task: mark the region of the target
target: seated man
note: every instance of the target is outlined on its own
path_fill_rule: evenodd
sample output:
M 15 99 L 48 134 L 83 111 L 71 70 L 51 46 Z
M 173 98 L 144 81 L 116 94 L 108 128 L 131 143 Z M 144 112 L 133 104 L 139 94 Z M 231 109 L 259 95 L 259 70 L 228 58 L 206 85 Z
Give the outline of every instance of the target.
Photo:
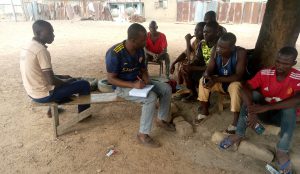
M 204 22 L 209 23 L 207 22 L 216 21 L 214 22 L 218 21 L 216 19 L 216 13 L 213 11 L 208 11 L 207 13 L 206 11 L 204 18 Z M 225 33 L 227 33 L 227 31 L 223 26 L 219 25 L 218 34 L 219 38 L 220 37 Z
M 23 48 L 21 53 L 20 62 L 20 67 L 23 84 L 28 95 L 36 102 L 42 103 L 53 102 L 63 102 L 68 100 L 73 94 L 86 95 L 90 95 L 90 86 L 89 82 L 82 80 L 77 81 L 69 76 L 61 76 L 55 75 L 52 69 L 50 53 L 48 52 L 46 44 L 51 44 L 54 40 L 53 28 L 51 24 L 42 20 L 38 20 L 34 22 L 32 27 L 34 35 L 32 40 L 29 45 Z M 78 112 L 81 112 L 88 108 L 91 105 L 78 105 Z
M 140 128 L 137 137 L 138 140 L 141 144 L 152 147 L 158 147 L 161 145 L 152 139 L 149 135 L 152 126 L 152 122 L 156 106 L 157 98 L 159 98 L 159 105 L 158 118 L 156 118 L 157 126 L 161 127 L 169 131 L 175 131 L 175 126 L 167 122 L 169 114 L 171 95 L 171 89 L 168 84 L 155 81 L 150 81 L 146 65 L 145 64 L 145 56 L 143 48 L 145 45 L 147 34 L 146 30 L 141 24 L 133 23 L 128 29 L 127 33 L 128 35 L 126 40 L 111 47 L 106 54 L 106 65 L 108 82 L 113 85 L 118 96 L 131 101 L 137 102 L 142 104 L 142 112 L 140 122 Z M 129 92 L 132 88 L 136 88 L 140 89 L 145 87 L 148 84 L 155 85 L 146 98 L 129 96 Z
M 276 157 L 279 165 L 280 173 L 289 173 L 291 170 L 291 164 L 288 153 L 291 144 L 293 133 L 296 127 L 296 106 L 299 106 L 300 102 L 300 72 L 292 67 L 297 64 L 296 59 L 298 54 L 296 49 L 292 47 L 283 47 L 279 52 L 274 67 L 268 69 L 264 69 L 260 71 L 250 80 L 243 86 L 242 91 L 243 104 L 241 110 L 237 126 L 236 134 L 225 138 L 219 146 L 225 149 L 234 144 L 234 143 L 239 144 L 241 140 L 245 137 L 246 128 L 249 127 L 255 129 L 256 125 L 260 120 L 264 122 L 281 126 L 280 139 L 276 147 Z
M 215 91 L 223 93 L 229 93 L 231 100 L 231 110 L 234 114 L 234 118 L 232 124 L 227 128 L 226 133 L 233 133 L 235 132 L 239 114 L 241 102 L 240 93 L 241 84 L 240 82 L 245 72 L 246 66 L 246 49 L 236 46 L 235 47 L 236 40 L 236 36 L 231 33 L 224 33 L 218 41 L 216 48 L 212 52 L 212 56 L 203 77 L 200 81 L 198 99 L 202 105 L 202 109 L 195 120 L 195 123 L 198 124 L 209 115 L 208 109 L 209 105 L 208 101 L 210 93 L 211 92 Z
M 189 83 L 199 83 L 194 81 L 199 81 L 199 78 L 198 80 L 194 78 L 190 75 L 187 76 L 185 72 L 184 74 L 183 66 L 184 64 L 188 64 L 188 62 L 191 57 L 192 60 L 195 56 L 197 52 L 198 46 L 201 41 L 204 37 L 203 36 L 203 30 L 206 23 L 204 22 L 199 22 L 195 27 L 194 36 L 191 36 L 191 34 L 187 34 L 185 37 L 186 42 L 187 46 L 187 49 L 179 55 L 177 59 L 173 62 L 170 69 L 170 73 L 173 74 L 175 70 L 175 65 L 178 63 L 180 63 L 178 74 L 178 84 L 183 84 L 183 82 L 185 82 L 188 88 L 192 91 L 192 86 L 194 86 L 195 85 Z M 190 41 L 193 37 L 197 38 L 193 41 L 192 45 Z
M 198 96 L 196 87 L 200 86 L 199 85 L 199 81 L 202 76 L 203 72 L 206 70 L 206 66 L 208 63 L 211 55 L 211 51 L 216 44 L 218 40 L 218 28 L 219 26 L 217 22 L 213 21 L 214 22 L 208 22 L 205 26 L 203 32 L 204 40 L 200 41 L 200 42 L 196 51 L 196 54 L 194 58 L 190 64 L 183 64 L 182 67 L 182 72 L 188 89 L 192 90 L 191 91 L 190 95 L 189 95 L 181 100 L 183 101 L 194 101 L 196 100 Z
M 166 78 L 170 79 L 169 78 L 169 74 L 170 62 L 169 54 L 167 52 L 167 43 L 166 36 L 162 33 L 157 31 L 158 27 L 156 22 L 155 21 L 151 21 L 149 25 L 149 30 L 151 31 L 147 33 L 146 48 L 145 46 L 146 56 L 146 64 L 150 61 L 158 62 L 159 61 L 165 61 L 165 72 Z

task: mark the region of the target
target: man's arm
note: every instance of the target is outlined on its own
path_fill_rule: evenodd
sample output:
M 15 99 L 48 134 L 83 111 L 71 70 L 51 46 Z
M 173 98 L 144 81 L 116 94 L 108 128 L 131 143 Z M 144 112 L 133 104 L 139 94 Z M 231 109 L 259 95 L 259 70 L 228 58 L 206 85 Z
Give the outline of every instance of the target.
M 167 48 L 163 49 L 163 51 L 157 56 L 160 56 L 166 53 L 167 53 Z
M 269 110 L 276 110 L 288 108 L 295 107 L 300 105 L 300 92 L 297 92 L 294 96 L 282 101 L 277 102 L 272 104 L 270 104 Z
M 148 54 L 154 57 L 155 55 L 156 57 L 156 54 L 152 52 L 147 49 L 146 50 L 146 46 L 145 49 L 144 49 L 146 53 L 147 54 Z
M 58 87 L 66 83 L 73 81 L 72 77 L 70 80 L 68 79 L 65 80 L 61 79 L 54 75 L 53 70 L 50 70 L 50 69 L 46 71 L 43 71 L 43 75 L 44 75 L 47 81 L 50 85 L 55 85 L 53 86 Z
M 215 82 L 219 82 L 224 83 L 222 82 L 228 83 L 236 81 L 241 81 L 245 72 L 246 68 L 246 50 L 242 48 L 238 48 L 237 54 L 237 61 L 236 70 L 235 74 L 231 75 L 232 76 L 216 77 L 214 80 Z
M 150 80 L 148 70 L 144 68 L 142 68 L 141 71 L 142 80 L 146 83 L 144 84 L 149 84 Z
M 170 68 L 170 73 L 173 74 L 175 70 L 175 67 L 176 63 L 183 61 L 186 57 L 185 51 L 184 53 L 183 51 L 171 65 Z
M 289 98 L 282 101 L 276 102 L 271 104 L 261 105 L 256 104 L 254 105 L 249 106 L 249 113 L 253 114 L 257 114 L 265 112 L 272 110 L 278 110 L 287 108 L 291 108 L 296 107 L 300 105 L 300 92 L 297 92 L 294 96 Z
M 107 73 L 107 79 L 110 84 L 121 87 L 130 88 L 135 88 L 140 89 L 144 87 L 145 85 L 144 81 L 138 80 L 134 82 L 126 81 L 122 80 L 117 77 L 119 75 L 115 73 Z

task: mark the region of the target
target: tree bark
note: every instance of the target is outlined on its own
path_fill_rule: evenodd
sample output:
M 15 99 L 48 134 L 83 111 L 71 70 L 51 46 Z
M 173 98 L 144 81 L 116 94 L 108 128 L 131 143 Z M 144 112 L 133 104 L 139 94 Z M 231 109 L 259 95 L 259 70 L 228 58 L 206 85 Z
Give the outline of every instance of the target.
M 254 54 L 255 62 L 261 67 L 271 66 L 274 65 L 278 50 L 285 46 L 294 46 L 298 38 L 300 29 L 300 0 L 268 0 L 262 24 L 256 45 Z

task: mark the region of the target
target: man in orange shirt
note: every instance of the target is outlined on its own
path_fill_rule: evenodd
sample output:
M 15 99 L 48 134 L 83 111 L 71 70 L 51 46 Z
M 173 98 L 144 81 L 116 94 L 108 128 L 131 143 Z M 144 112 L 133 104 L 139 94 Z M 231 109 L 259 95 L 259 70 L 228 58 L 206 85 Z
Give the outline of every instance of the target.
M 158 27 L 156 21 L 151 21 L 149 25 L 149 30 L 151 31 L 147 33 L 146 48 L 145 50 L 146 54 L 146 63 L 147 65 L 148 61 L 155 61 L 153 62 L 161 61 L 165 61 L 165 68 L 166 78 L 170 79 L 169 78 L 169 74 L 170 60 L 169 55 L 167 52 L 167 43 L 166 36 L 162 33 L 157 31 Z

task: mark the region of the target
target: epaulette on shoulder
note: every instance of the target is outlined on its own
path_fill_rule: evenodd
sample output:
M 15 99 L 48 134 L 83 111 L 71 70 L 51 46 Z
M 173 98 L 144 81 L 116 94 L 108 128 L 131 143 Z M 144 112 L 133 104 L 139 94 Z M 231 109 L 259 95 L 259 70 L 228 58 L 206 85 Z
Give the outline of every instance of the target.
M 123 48 L 124 50 L 124 45 L 125 44 L 121 43 L 117 45 L 114 49 L 115 52 L 117 53 L 121 51 Z

